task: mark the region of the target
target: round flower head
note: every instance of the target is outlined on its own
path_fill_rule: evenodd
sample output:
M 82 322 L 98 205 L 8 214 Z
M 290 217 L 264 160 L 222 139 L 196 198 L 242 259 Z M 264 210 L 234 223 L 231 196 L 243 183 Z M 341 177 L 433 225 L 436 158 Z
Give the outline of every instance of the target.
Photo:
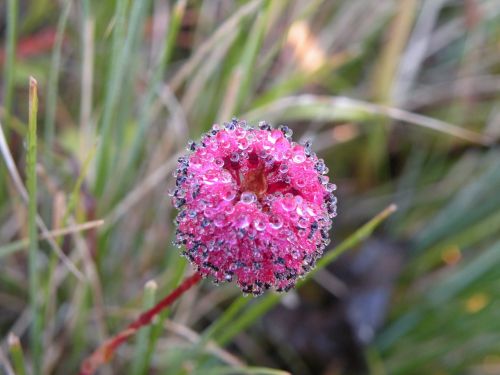
M 286 291 L 295 285 L 297 278 L 306 274 L 314 265 L 328 243 L 332 217 L 336 217 L 336 199 L 332 192 L 336 189 L 327 176 L 328 170 L 323 161 L 312 152 L 308 143 L 301 145 L 291 141 L 292 130 L 285 126 L 275 129 L 261 121 L 258 129 L 250 127 L 245 122 L 234 119 L 223 126 L 216 125 L 196 143 L 191 141 L 188 146 L 189 155 L 180 158 L 176 172 L 176 188 L 173 194 L 173 204 L 180 210 L 177 219 L 176 245 L 186 247 L 183 253 L 203 276 L 211 275 L 216 282 L 235 280 L 244 293 L 260 294 L 266 289 L 272 288 L 278 291 Z

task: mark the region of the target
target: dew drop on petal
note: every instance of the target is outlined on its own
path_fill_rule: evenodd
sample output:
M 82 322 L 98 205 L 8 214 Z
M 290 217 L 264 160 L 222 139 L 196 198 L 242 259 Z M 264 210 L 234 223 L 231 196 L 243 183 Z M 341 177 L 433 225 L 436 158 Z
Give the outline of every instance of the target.
M 298 221 L 298 226 L 303 229 L 308 227 L 308 221 L 304 218 L 300 218 Z
M 281 163 L 280 168 L 279 166 L 279 171 L 284 174 L 288 172 L 288 165 L 285 163 Z
M 224 201 L 231 201 L 235 198 L 236 194 L 234 191 L 230 190 L 228 190 L 222 194 L 222 197 Z
M 286 197 L 281 201 L 281 205 L 284 210 L 288 212 L 295 210 L 297 204 L 294 198 L 292 197 Z
M 240 158 L 239 154 L 237 152 L 233 152 L 230 157 L 230 161 L 234 163 L 238 163 L 240 159 Z
M 283 225 L 283 221 L 278 217 L 271 217 L 269 221 L 269 225 L 272 229 L 276 229 L 276 230 L 280 229 Z
M 214 225 L 219 228 L 221 228 L 225 226 L 226 224 L 226 220 L 224 215 L 222 214 L 220 214 L 216 216 L 214 220 Z
M 260 232 L 265 230 L 266 226 L 265 222 L 259 219 L 255 219 L 254 222 L 254 228 L 258 231 Z
M 292 160 L 294 163 L 299 164 L 303 163 L 306 159 L 306 157 L 305 155 L 301 153 L 298 153 L 293 155 Z
M 332 183 L 328 183 L 326 186 L 326 190 L 329 192 L 332 192 L 336 190 L 337 188 L 337 186 L 336 185 Z
M 248 227 L 250 223 L 248 217 L 245 215 L 240 215 L 242 216 L 238 216 L 234 222 L 236 227 L 242 229 L 246 228 Z
M 245 203 L 246 204 L 250 204 L 254 203 L 257 199 L 256 195 L 252 192 L 248 191 L 241 193 L 241 199 L 240 197 L 241 202 Z

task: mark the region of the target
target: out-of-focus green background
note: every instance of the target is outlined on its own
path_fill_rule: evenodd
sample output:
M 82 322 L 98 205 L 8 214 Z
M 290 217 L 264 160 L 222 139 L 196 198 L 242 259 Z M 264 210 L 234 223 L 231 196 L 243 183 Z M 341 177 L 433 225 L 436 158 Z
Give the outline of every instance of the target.
M 170 291 L 190 268 L 172 245 L 174 213 L 167 193 L 173 184 L 172 171 L 189 138 L 196 139 L 214 123 L 237 117 L 253 123 L 264 120 L 293 127 L 295 140 L 312 139 L 314 149 L 330 167 L 330 177 L 338 186 L 339 214 L 334 223 L 332 247 L 354 245 L 342 257 L 316 273 L 303 287 L 285 295 L 243 299 L 235 285 L 214 286 L 208 280 L 189 292 L 151 328 L 127 343 L 101 374 L 385 374 L 500 374 L 500 149 L 500 0 L 256 0 L 246 1 L 224 0 L 4 0 L 0 1 L 0 118 L 4 141 L 0 145 L 0 374 L 75 374 L 82 359 L 146 307 Z M 36 174 L 38 215 L 49 231 L 69 228 L 70 233 L 28 248 L 35 220 L 23 196 L 28 162 L 28 76 L 37 78 L 39 100 Z M 399 208 L 367 238 L 352 234 L 392 202 Z M 38 322 L 38 342 L 31 341 L 33 321 Z M 33 267 L 28 255 L 36 254 L 39 266 Z

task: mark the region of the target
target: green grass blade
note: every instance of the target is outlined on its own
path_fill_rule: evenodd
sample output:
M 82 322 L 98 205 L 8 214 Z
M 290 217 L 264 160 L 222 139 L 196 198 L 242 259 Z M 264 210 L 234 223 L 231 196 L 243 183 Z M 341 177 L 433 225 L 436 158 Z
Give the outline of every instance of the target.
M 226 121 L 238 113 L 244 100 L 249 93 L 253 79 L 253 75 L 252 71 L 255 67 L 255 63 L 262 44 L 263 38 L 266 31 L 271 13 L 271 1 L 268 0 L 264 2 L 261 12 L 258 14 L 253 26 L 248 35 L 246 43 L 242 50 L 242 54 L 240 62 L 234 69 L 231 77 L 229 81 L 230 85 L 234 83 L 237 87 L 226 90 L 226 97 L 221 107 L 221 112 L 219 115 L 219 121 Z
M 146 12 L 149 6 L 150 1 L 146 0 L 134 0 L 130 14 L 128 28 L 125 40 L 120 37 L 117 38 L 113 49 L 115 53 L 111 67 L 107 89 L 101 124 L 101 135 L 102 143 L 99 149 L 97 157 L 97 172 L 95 189 L 97 194 L 101 195 L 105 187 L 105 183 L 108 179 L 108 174 L 111 161 L 110 151 L 112 147 L 112 122 L 116 112 L 124 81 L 131 77 L 126 77 L 127 69 L 133 59 L 134 46 L 141 31 Z M 127 0 L 120 0 L 117 4 L 117 17 L 121 18 L 124 17 Z M 122 31 L 121 27 L 114 32 L 120 35 Z
M 12 114 L 12 105 L 13 101 L 15 60 L 16 51 L 17 31 L 18 5 L 18 0 L 7 0 L 6 25 L 6 44 L 5 48 L 6 56 L 4 68 L 4 93 L 3 104 L 5 112 L 10 115 Z
M 159 61 L 150 79 L 144 101 L 141 107 L 142 109 L 140 114 L 138 131 L 134 137 L 134 141 L 126 165 L 126 170 L 131 170 L 136 164 L 141 152 L 144 148 L 144 138 L 151 122 L 151 107 L 157 94 L 157 92 L 163 82 L 163 76 L 172 55 L 177 37 L 181 26 L 181 22 L 185 12 L 186 4 L 186 0 L 178 0 L 174 8 L 167 34 L 166 41 L 161 52 Z
M 67 0 L 64 6 L 63 11 L 59 19 L 55 38 L 47 87 L 47 93 L 44 130 L 45 134 L 45 141 L 48 151 L 48 160 L 51 160 L 55 134 L 55 116 L 57 103 L 59 78 L 61 63 L 61 56 L 63 39 L 69 15 L 72 5 L 73 0 Z
M 35 375 L 41 374 L 42 362 L 42 329 L 41 312 L 38 299 L 40 278 L 39 273 L 38 246 L 38 234 L 36 221 L 37 213 L 37 178 L 36 174 L 37 152 L 37 116 L 38 108 L 37 81 L 32 77 L 30 77 L 29 98 L 29 128 L 27 140 L 27 164 L 26 169 L 28 198 L 28 218 L 29 244 L 29 285 L 30 305 L 32 317 L 31 336 L 31 352 L 33 360 L 33 370 Z
M 150 336 L 152 328 L 151 326 L 147 326 L 137 333 L 135 350 L 130 375 L 139 375 L 147 373 L 148 360 L 147 353 L 150 340 Z M 142 311 L 145 311 L 154 306 L 157 287 L 157 283 L 151 280 L 145 284 Z
M 15 374 L 20 375 L 25 375 L 27 374 L 24 355 L 20 342 L 18 337 L 11 333 L 8 337 L 8 342 L 10 355 L 12 359 L 12 363 L 15 371 Z
M 265 117 L 268 121 L 278 119 L 282 121 L 286 120 L 349 121 L 376 121 L 382 118 L 389 118 L 436 131 L 472 143 L 483 145 L 489 145 L 493 143 L 493 138 L 440 120 L 395 108 L 371 103 L 344 97 L 303 94 L 296 96 L 285 97 L 246 113 L 242 117 L 253 123 Z

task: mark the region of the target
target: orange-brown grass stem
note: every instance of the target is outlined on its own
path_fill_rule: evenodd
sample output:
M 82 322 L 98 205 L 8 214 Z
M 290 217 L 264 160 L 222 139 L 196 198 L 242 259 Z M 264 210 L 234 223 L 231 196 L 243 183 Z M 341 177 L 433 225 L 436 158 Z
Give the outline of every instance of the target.
M 178 287 L 153 307 L 140 315 L 136 320 L 128 325 L 126 329 L 109 339 L 84 360 L 80 369 L 80 375 L 91 375 L 103 364 L 110 361 L 118 347 L 125 342 L 128 338 L 132 336 L 141 328 L 151 323 L 155 316 L 174 302 L 185 292 L 200 281 L 202 277 L 199 273 L 196 273 L 183 281 Z

